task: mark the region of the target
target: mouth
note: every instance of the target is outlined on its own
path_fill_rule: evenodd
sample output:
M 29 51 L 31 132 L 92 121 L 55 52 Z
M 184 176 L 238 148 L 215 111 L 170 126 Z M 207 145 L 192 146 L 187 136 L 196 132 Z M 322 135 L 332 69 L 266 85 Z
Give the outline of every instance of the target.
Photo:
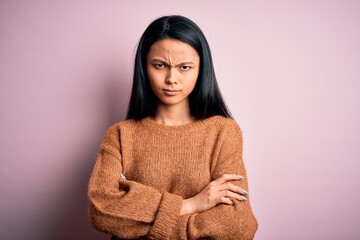
M 173 96 L 178 94 L 179 92 L 179 90 L 167 89 L 163 89 L 164 94 L 166 95 Z

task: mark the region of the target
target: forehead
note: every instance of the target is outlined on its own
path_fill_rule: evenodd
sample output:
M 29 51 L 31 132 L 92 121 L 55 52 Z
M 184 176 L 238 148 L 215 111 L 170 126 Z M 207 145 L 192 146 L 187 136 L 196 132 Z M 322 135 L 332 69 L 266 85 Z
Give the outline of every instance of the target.
M 184 42 L 174 39 L 164 39 L 156 42 L 151 46 L 148 55 L 148 57 L 152 57 L 173 58 L 199 58 L 199 56 L 196 50 L 190 45 Z

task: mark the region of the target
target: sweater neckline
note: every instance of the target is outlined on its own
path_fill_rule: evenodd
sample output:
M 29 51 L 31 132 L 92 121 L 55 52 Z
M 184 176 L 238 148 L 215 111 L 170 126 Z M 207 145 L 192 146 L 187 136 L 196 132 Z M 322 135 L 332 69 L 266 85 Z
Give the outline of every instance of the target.
M 184 135 L 189 133 L 198 131 L 206 126 L 210 123 L 216 121 L 216 119 L 220 118 L 220 116 L 213 116 L 208 118 L 194 121 L 192 122 L 180 125 L 167 125 L 158 123 L 149 117 L 147 117 L 141 120 L 142 124 L 150 131 L 160 133 L 167 135 Z

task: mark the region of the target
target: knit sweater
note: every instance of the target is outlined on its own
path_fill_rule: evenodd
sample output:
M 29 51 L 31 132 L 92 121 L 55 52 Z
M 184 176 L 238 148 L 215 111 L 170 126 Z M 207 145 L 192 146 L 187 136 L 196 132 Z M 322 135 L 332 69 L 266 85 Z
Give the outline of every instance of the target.
M 257 221 L 252 211 L 249 200 L 243 201 L 233 200 L 234 205 L 220 204 L 202 213 L 179 215 L 183 200 L 195 196 L 200 192 L 212 181 L 227 173 L 243 175 L 244 179 L 230 182 L 248 190 L 248 181 L 242 157 L 242 133 L 237 123 L 233 119 L 216 116 L 209 118 L 178 126 L 170 126 L 159 124 L 149 118 L 138 120 L 126 120 L 118 123 L 109 128 L 105 135 L 101 145 L 89 184 L 88 194 L 89 200 L 89 218 L 92 225 L 98 230 L 109 233 L 120 239 L 252 239 L 257 229 Z

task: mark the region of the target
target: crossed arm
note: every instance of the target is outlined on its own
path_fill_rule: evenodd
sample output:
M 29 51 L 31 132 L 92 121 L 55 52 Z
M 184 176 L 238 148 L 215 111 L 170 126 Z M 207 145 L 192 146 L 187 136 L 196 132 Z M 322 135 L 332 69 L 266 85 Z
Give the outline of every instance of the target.
M 233 147 L 224 146 L 224 151 L 229 153 L 222 154 L 223 158 L 218 161 L 212 172 L 213 180 L 199 193 L 193 197 L 184 199 L 180 196 L 166 192 L 162 193 L 153 188 L 134 181 L 122 179 L 119 175 L 122 171 L 120 148 L 116 131 L 109 131 L 105 137 L 99 153 L 89 185 L 89 198 L 90 202 L 89 213 L 91 224 L 99 230 L 110 233 L 121 238 L 135 238 L 146 237 L 150 239 L 197 239 L 201 238 L 216 239 L 252 239 L 257 228 L 257 222 L 252 212 L 247 193 L 247 179 L 245 170 L 242 160 L 241 151 L 227 151 Z M 241 132 L 238 131 L 236 138 L 241 141 Z

